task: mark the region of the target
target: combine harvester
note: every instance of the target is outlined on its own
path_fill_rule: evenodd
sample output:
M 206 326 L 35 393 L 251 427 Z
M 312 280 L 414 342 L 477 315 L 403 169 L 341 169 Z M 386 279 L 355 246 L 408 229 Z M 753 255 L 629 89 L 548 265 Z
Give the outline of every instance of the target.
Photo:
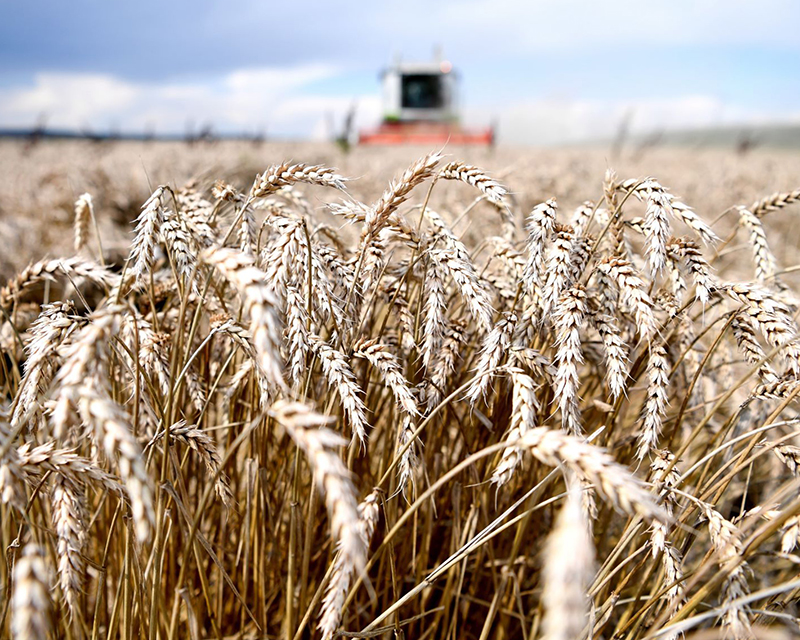
M 377 129 L 360 131 L 359 136 L 359 145 L 387 145 L 416 144 L 432 146 L 455 145 L 492 145 L 494 141 L 494 129 L 490 127 L 479 130 L 463 129 L 459 123 L 456 109 L 458 77 L 450 62 L 438 56 L 432 63 L 406 63 L 398 61 L 382 73 L 383 121 Z

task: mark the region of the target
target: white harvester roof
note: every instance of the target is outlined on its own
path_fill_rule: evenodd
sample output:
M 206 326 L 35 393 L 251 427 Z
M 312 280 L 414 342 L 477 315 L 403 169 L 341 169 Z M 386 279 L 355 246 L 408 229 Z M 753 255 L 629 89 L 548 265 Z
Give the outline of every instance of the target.
M 407 62 L 397 61 L 382 73 L 383 101 L 383 111 L 384 121 L 418 122 L 423 121 L 431 121 L 440 122 L 457 120 L 457 76 L 450 62 L 439 58 L 429 62 Z

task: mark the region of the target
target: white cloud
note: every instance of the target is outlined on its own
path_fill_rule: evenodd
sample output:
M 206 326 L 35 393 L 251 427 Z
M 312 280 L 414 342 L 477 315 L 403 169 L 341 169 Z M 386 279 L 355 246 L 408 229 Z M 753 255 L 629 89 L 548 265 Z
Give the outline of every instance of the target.
M 321 64 L 310 64 L 291 68 L 278 67 L 238 69 L 225 76 L 224 83 L 229 90 L 239 94 L 248 94 L 255 91 L 263 93 L 270 92 L 276 92 L 281 93 L 301 87 L 315 81 L 331 77 L 341 73 L 340 69 L 331 65 Z
M 630 133 L 636 135 L 697 128 L 743 125 L 760 125 L 791 122 L 800 123 L 800 110 L 790 112 L 755 109 L 725 102 L 715 97 L 706 95 L 689 95 L 670 98 L 629 101 L 617 100 L 565 100 L 554 99 L 521 101 L 493 114 L 498 122 L 498 138 L 501 143 L 547 145 L 566 144 L 609 139 L 615 135 L 622 124 L 626 123 Z M 467 117 L 469 122 L 488 122 L 493 116 L 486 110 L 468 110 Z
M 81 123 L 95 114 L 112 112 L 125 108 L 134 101 L 140 92 L 139 88 L 110 76 L 91 74 L 78 74 L 74 75 L 43 73 L 37 76 L 33 87 L 6 90 L 1 94 L 3 98 L 0 110 L 4 121 L 19 123 L 43 113 L 57 111 L 60 119 L 65 122 Z
M 354 99 L 308 93 L 307 88 L 315 82 L 336 76 L 340 71 L 331 65 L 311 64 L 299 66 L 238 69 L 221 77 L 205 81 L 152 83 L 129 82 L 109 75 L 53 73 L 37 73 L 32 86 L 10 87 L 0 90 L 0 126 L 23 127 L 31 126 L 44 115 L 48 127 L 105 131 L 115 125 L 127 132 L 139 132 L 154 128 L 156 132 L 182 133 L 188 127 L 211 123 L 215 130 L 225 132 L 257 131 L 266 128 L 271 135 L 307 135 L 311 130 L 322 131 L 320 123 L 331 118 L 340 122 Z M 357 99 L 361 121 L 377 118 L 378 105 L 375 96 L 363 96 Z

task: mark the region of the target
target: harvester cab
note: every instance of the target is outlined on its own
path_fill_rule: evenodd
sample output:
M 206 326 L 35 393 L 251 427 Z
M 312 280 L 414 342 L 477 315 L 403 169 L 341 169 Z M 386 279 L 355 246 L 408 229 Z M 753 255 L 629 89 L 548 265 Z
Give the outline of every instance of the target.
M 397 61 L 381 74 L 382 86 L 383 120 L 377 129 L 361 131 L 359 135 L 360 144 L 382 145 L 409 144 L 441 145 L 448 144 L 470 144 L 491 145 L 494 139 L 494 129 L 468 130 L 460 126 L 457 107 L 458 75 L 450 62 L 438 56 L 432 62 L 414 63 Z

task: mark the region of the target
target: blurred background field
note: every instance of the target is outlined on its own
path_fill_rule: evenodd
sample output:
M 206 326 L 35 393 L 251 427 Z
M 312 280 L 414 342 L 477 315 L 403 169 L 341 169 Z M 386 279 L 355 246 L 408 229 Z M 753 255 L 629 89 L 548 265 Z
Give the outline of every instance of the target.
M 47 140 L 34 144 L 26 140 L 0 140 L 0 242 L 7 249 L 0 254 L 0 273 L 5 279 L 33 260 L 71 255 L 74 200 L 84 192 L 92 194 L 107 253 L 112 262 L 121 259 L 132 238 L 134 220 L 147 197 L 160 183 L 179 187 L 194 179 L 201 190 L 208 192 L 216 179 L 228 180 L 239 188 L 248 188 L 257 172 L 287 159 L 338 167 L 342 175 L 354 178 L 347 188 L 355 199 L 368 202 L 413 160 L 432 149 L 415 147 L 355 147 L 346 153 L 330 142 L 256 142 L 234 141 L 196 142 Z M 739 153 L 727 146 L 632 145 L 618 150 L 605 145 L 534 149 L 506 147 L 445 147 L 446 155 L 483 167 L 510 190 L 518 214 L 526 215 L 533 206 L 553 196 L 569 212 L 585 200 L 599 200 L 602 195 L 602 176 L 608 167 L 627 177 L 655 176 L 711 222 L 735 205 L 748 205 L 771 192 L 795 190 L 800 176 L 800 153 L 794 150 L 763 147 Z M 792 223 L 797 214 L 792 208 L 770 214 L 771 246 L 780 264 L 787 268 L 799 261 L 800 227 Z M 432 204 L 453 221 L 469 202 L 462 185 L 440 183 L 434 191 Z M 482 235 L 500 222 L 486 203 L 472 211 L 462 233 Z M 324 198 L 334 198 L 324 190 L 309 190 L 310 204 L 324 216 Z M 749 250 L 745 243 L 728 248 L 727 264 Z M 725 215 L 714 226 L 722 234 L 737 220 L 735 215 Z

